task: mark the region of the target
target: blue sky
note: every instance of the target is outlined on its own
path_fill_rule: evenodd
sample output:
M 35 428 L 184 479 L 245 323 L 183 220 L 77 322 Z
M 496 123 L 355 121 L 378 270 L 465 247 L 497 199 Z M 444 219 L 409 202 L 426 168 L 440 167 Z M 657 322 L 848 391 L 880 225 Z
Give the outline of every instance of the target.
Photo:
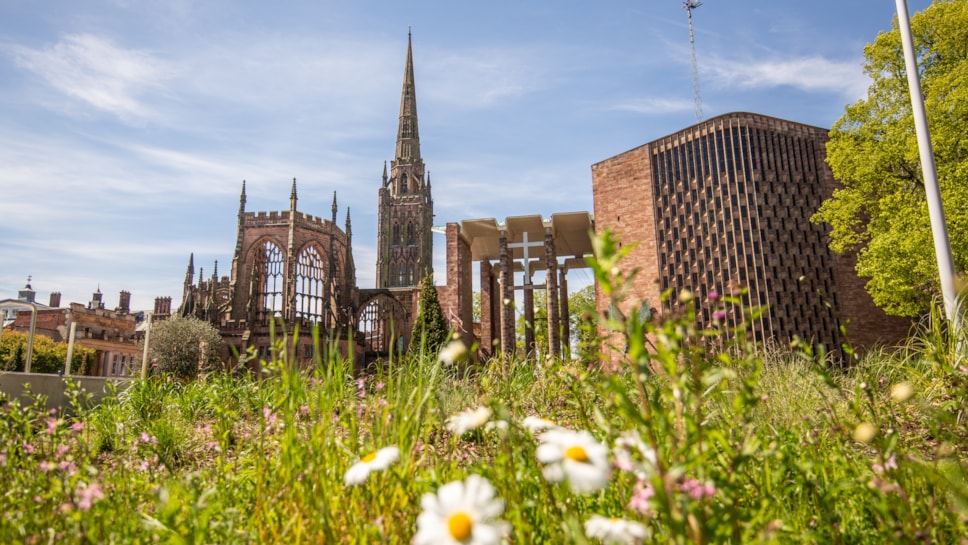
M 359 287 L 374 286 L 377 193 L 385 161 L 392 160 L 408 32 L 411 25 L 422 152 L 432 180 L 437 224 L 476 218 L 593 210 L 590 165 L 696 123 L 687 19 L 681 0 L 401 1 L 79 0 L 3 0 L 0 11 L 0 299 L 14 297 L 30 275 L 40 303 L 59 290 L 66 302 L 87 302 L 98 287 L 112 309 L 121 290 L 130 290 L 134 309 L 150 309 L 156 296 L 172 296 L 177 306 L 189 254 L 208 276 L 216 259 L 222 275 L 230 271 L 241 182 L 247 180 L 248 211 L 287 209 L 292 178 L 297 178 L 300 211 L 329 218 L 333 191 L 338 193 L 340 223 L 350 206 Z M 693 12 L 704 117 L 734 111 L 750 111 L 829 128 L 849 104 L 864 96 L 863 47 L 891 25 L 895 1 L 793 1 L 707 0 Z M 434 257 L 438 283 L 443 283 L 443 237 L 436 236 Z M 929 6 L 929 0 L 909 0 L 910 14 Z

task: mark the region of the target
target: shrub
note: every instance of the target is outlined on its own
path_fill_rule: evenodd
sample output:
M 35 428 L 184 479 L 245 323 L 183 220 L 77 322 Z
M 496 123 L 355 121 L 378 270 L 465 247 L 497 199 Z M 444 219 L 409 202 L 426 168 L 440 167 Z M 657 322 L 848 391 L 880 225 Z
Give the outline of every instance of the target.
M 219 350 L 223 341 L 217 330 L 209 323 L 193 317 L 174 317 L 152 326 L 149 341 L 149 358 L 157 363 L 157 370 L 162 373 L 169 373 L 181 379 L 194 379 L 198 372 L 220 367 Z
M 64 369 L 68 347 L 67 343 L 54 341 L 48 337 L 37 334 L 34 338 L 31 372 L 55 374 Z M 26 348 L 29 334 L 15 331 L 5 331 L 0 339 L 0 369 L 8 371 L 23 371 L 26 363 Z M 72 356 L 72 374 L 83 374 L 88 361 L 94 358 L 95 351 L 75 344 Z
M 413 327 L 411 339 L 413 343 L 419 343 L 428 354 L 436 354 L 437 350 L 448 340 L 450 333 L 449 327 L 442 310 L 432 275 L 428 275 L 421 283 L 421 291 L 419 303 L 420 307 Z

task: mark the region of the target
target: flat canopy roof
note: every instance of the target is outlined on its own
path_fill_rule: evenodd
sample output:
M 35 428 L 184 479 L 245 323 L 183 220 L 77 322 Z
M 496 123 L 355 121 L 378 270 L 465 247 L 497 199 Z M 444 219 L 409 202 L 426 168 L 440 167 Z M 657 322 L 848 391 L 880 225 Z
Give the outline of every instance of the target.
M 544 219 L 539 215 L 515 216 L 506 218 L 503 224 L 492 218 L 465 220 L 460 223 L 460 234 L 470 246 L 472 261 L 495 260 L 499 258 L 499 239 L 503 232 L 507 238 L 512 259 L 523 259 L 525 255 L 524 242 L 528 243 L 528 256 L 532 258 L 544 257 L 543 243 L 546 230 L 550 230 L 553 237 L 556 254 L 559 258 L 575 257 L 580 258 L 593 253 L 590 235 L 594 225 L 591 214 L 587 212 L 553 213 L 550 219 Z

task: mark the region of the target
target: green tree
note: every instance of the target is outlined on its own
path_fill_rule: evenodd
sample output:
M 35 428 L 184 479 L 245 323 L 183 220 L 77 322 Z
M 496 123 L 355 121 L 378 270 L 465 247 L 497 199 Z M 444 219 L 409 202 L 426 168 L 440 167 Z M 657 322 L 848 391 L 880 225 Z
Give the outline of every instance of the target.
M 576 357 L 583 360 L 595 357 L 597 350 L 597 331 L 592 319 L 595 312 L 595 296 L 594 285 L 590 285 L 569 294 L 569 312 L 567 317 L 571 334 L 571 346 L 567 349 Z M 535 290 L 534 301 L 534 329 L 535 349 L 542 354 L 547 354 L 549 345 L 548 332 L 547 294 L 545 290 Z M 519 350 L 524 351 L 524 333 L 526 326 L 525 320 L 522 312 L 517 319 L 517 342 Z
M 450 329 L 442 311 L 432 274 L 422 280 L 418 314 L 414 322 L 411 339 L 411 347 L 422 347 L 429 353 L 435 353 L 442 345 L 448 341 L 450 334 Z
M 830 224 L 831 248 L 837 252 L 857 251 L 857 273 L 868 278 L 867 289 L 876 304 L 892 315 L 913 316 L 925 310 L 941 291 L 925 195 L 900 34 L 895 20 L 893 31 L 881 33 L 865 50 L 865 71 L 872 79 L 867 98 L 847 107 L 845 113 L 833 127 L 827 149 L 827 161 L 836 177 L 843 185 L 820 208 L 811 221 Z M 968 262 L 968 130 L 968 4 L 968 0 L 938 1 L 910 19 L 924 95 L 955 266 L 961 272 Z
M 67 343 L 54 341 L 48 337 L 37 334 L 34 338 L 31 371 L 35 373 L 47 373 L 54 374 L 64 369 L 68 347 Z M 26 348 L 29 335 L 18 331 L 4 331 L 0 343 L 0 369 L 7 371 L 23 371 L 26 363 Z M 72 374 L 84 374 L 87 362 L 93 359 L 95 351 L 75 344 L 72 356 Z
M 194 317 L 175 317 L 153 324 L 149 339 L 149 359 L 157 361 L 159 372 L 170 373 L 182 379 L 192 379 L 196 377 L 201 363 L 203 370 L 219 368 L 221 364 L 219 353 L 222 341 L 220 334 L 212 324 Z
M 569 320 L 572 344 L 572 354 L 579 359 L 585 361 L 590 361 L 597 358 L 598 348 L 598 335 L 594 317 L 596 313 L 595 286 L 591 284 L 569 295 Z

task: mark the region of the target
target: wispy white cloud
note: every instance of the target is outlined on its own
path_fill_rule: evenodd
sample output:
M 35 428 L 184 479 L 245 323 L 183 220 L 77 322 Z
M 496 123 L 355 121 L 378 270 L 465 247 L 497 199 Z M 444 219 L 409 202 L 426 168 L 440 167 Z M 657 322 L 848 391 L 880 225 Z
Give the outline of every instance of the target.
M 146 51 L 126 49 L 105 38 L 90 34 L 74 34 L 65 36 L 57 43 L 43 49 L 33 49 L 19 44 L 8 49 L 18 65 L 38 75 L 59 91 L 98 109 L 112 114 L 127 122 L 135 122 L 152 117 L 155 113 L 140 98 L 145 92 L 161 88 L 166 80 L 172 77 L 174 71 L 168 63 Z
M 741 61 L 719 58 L 704 64 L 707 77 L 719 86 L 736 88 L 746 90 L 761 90 L 789 86 L 808 92 L 826 92 L 853 98 L 863 96 L 870 82 L 863 73 L 860 61 L 839 61 L 817 56 L 759 61 Z
M 613 105 L 607 108 L 614 111 L 623 111 L 648 115 L 661 115 L 689 111 L 694 108 L 694 101 L 677 98 L 642 98 L 619 103 Z
M 487 108 L 512 99 L 517 99 L 548 86 L 554 76 L 554 66 L 561 63 L 561 55 L 550 55 L 545 51 L 521 47 L 514 49 L 471 49 L 458 52 L 430 52 L 420 61 L 421 75 L 417 86 L 422 100 L 430 100 L 444 102 L 461 108 L 474 109 Z

